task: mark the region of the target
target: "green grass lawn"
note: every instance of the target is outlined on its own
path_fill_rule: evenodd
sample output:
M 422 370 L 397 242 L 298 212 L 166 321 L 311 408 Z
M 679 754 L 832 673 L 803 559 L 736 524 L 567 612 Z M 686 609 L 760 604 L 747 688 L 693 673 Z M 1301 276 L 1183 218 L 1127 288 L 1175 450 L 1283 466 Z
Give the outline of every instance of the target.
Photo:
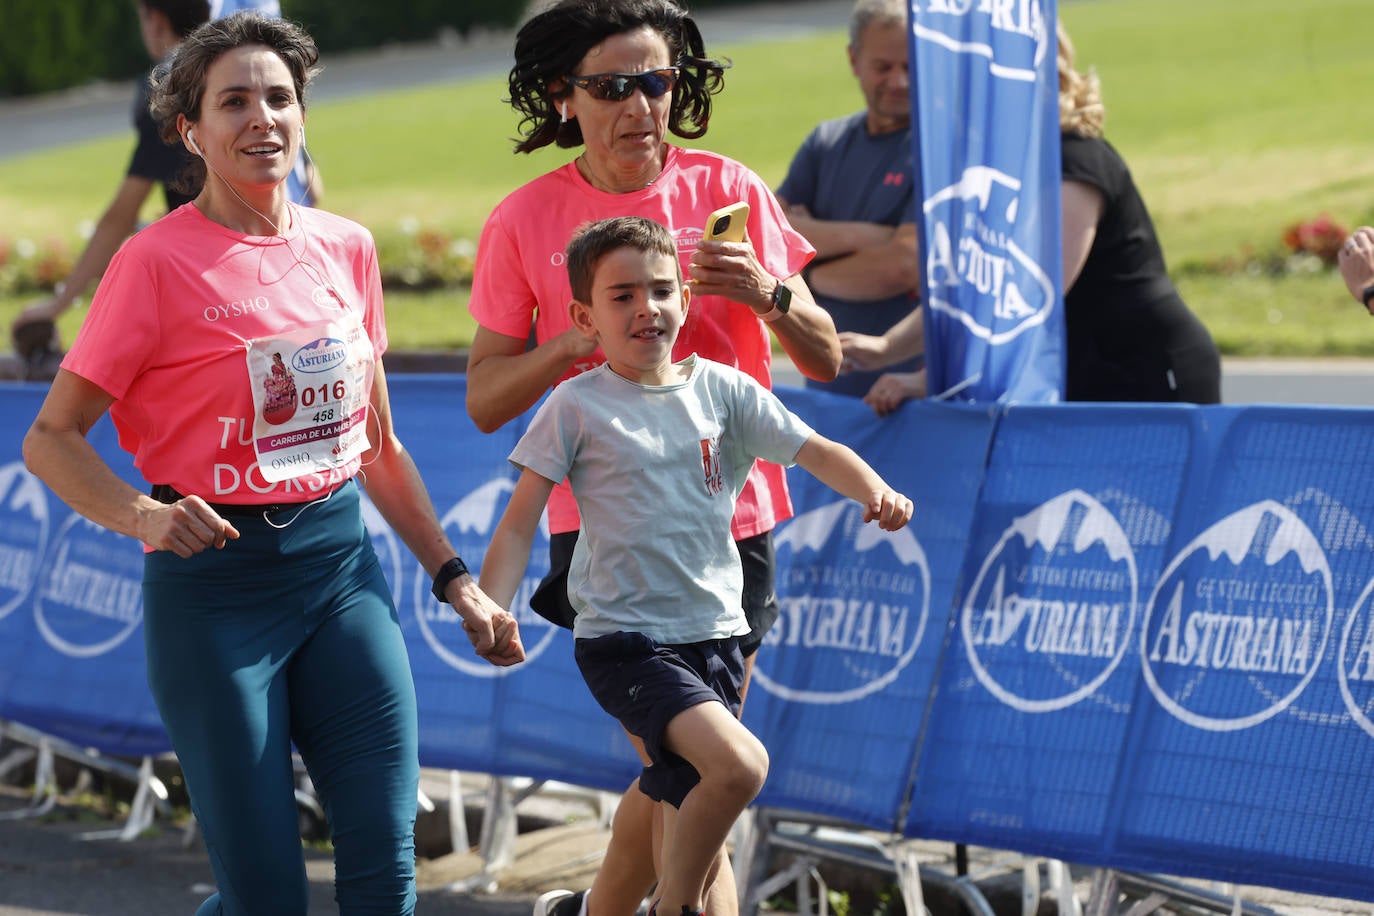
M 1360 23 L 1368 21 L 1368 0 L 1061 0 L 1061 13 L 1075 40 L 1081 67 L 1095 66 L 1103 82 L 1108 135 L 1130 164 L 1152 213 L 1184 297 L 1208 324 L 1227 355 L 1374 355 L 1374 330 L 1331 270 L 1281 274 L 1246 269 L 1247 261 L 1279 260 L 1286 226 L 1326 212 L 1347 227 L 1374 222 L 1374 132 L 1369 129 L 1374 66 Z M 504 80 L 494 79 L 313 106 L 308 114 L 311 144 L 326 177 L 326 207 L 362 221 L 384 242 L 421 228 L 474 242 L 490 208 L 513 187 L 571 158 L 571 151 L 545 150 L 528 157 L 511 153 L 516 118 L 503 102 Z M 835 31 L 805 39 L 713 47 L 734 60 L 705 145 L 745 162 L 772 184 L 780 182 L 795 147 L 817 121 L 856 110 L 862 103 L 845 58 L 843 23 Z M 78 247 L 81 224 L 97 216 L 122 174 L 130 139 L 121 136 L 0 163 L 0 238 L 63 239 Z M 472 334 L 463 289 L 420 294 L 390 293 L 388 303 L 393 346 L 428 348 L 466 345 Z M 7 321 L 23 302 L 0 299 L 0 320 Z M 63 336 L 69 340 L 81 316 L 64 319 Z

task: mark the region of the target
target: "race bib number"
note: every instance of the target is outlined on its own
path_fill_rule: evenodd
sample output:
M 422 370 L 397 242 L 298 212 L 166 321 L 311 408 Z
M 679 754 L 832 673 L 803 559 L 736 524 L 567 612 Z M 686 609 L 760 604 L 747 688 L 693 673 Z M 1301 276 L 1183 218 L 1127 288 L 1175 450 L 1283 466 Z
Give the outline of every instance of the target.
M 312 473 L 326 472 L 343 467 L 368 449 L 366 420 L 374 370 L 373 346 L 356 315 L 348 315 L 248 342 L 247 363 L 254 404 L 253 441 L 260 472 L 267 482 L 277 483 Z

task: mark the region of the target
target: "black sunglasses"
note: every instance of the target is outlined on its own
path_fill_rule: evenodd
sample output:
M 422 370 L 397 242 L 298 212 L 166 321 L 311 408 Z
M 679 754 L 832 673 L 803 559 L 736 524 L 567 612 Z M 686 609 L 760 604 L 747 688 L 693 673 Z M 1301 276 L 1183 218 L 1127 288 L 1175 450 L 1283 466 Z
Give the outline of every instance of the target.
M 647 98 L 656 99 L 671 91 L 677 82 L 679 70 L 675 66 L 638 73 L 603 73 L 568 77 L 572 84 L 583 89 L 594 99 L 618 102 L 629 98 L 637 86 Z

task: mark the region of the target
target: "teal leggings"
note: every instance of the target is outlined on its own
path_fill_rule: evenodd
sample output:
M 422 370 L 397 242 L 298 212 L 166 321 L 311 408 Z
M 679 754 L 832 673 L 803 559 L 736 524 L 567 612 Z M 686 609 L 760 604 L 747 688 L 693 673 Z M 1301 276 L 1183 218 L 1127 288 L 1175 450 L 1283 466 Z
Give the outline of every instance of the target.
M 292 743 L 300 753 L 327 814 L 335 850 L 336 896 L 341 914 L 412 914 L 415 906 L 414 833 L 419 772 L 416 701 L 405 646 L 389 590 L 362 522 L 357 486 L 349 482 L 326 501 L 272 518 L 233 518 L 242 538 L 185 560 L 165 551 L 145 555 L 144 622 L 149 684 L 184 773 L 194 810 L 206 841 L 219 890 L 198 909 L 198 916 L 304 916 L 308 905 L 308 888 L 294 796 Z

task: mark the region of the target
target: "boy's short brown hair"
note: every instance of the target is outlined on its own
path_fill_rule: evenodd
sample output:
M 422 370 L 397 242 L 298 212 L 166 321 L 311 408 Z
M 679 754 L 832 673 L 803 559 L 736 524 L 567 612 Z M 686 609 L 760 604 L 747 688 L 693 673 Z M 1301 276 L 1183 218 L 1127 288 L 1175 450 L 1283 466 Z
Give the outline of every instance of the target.
M 656 221 L 645 217 L 624 216 L 608 218 L 580 225 L 574 232 L 566 248 L 566 258 L 572 295 L 575 300 L 590 304 L 595 270 L 601 259 L 611 252 L 621 248 L 630 248 L 646 254 L 661 254 L 672 258 L 678 269 L 678 280 L 682 279 L 675 241 L 667 228 Z

